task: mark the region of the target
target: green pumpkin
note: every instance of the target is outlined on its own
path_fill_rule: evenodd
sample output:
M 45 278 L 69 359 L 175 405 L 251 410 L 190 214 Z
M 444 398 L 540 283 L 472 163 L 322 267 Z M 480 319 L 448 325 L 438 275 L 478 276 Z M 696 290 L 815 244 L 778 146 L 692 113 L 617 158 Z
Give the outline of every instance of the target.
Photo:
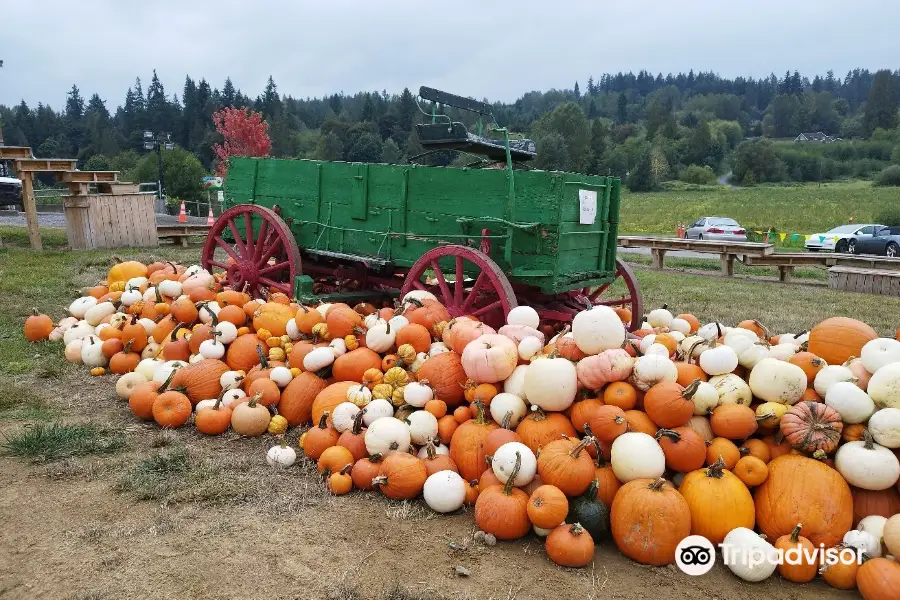
M 595 479 L 590 485 L 584 495 L 570 500 L 566 523 L 580 523 L 591 536 L 596 544 L 610 537 L 610 510 L 608 506 L 597 498 L 599 481 Z

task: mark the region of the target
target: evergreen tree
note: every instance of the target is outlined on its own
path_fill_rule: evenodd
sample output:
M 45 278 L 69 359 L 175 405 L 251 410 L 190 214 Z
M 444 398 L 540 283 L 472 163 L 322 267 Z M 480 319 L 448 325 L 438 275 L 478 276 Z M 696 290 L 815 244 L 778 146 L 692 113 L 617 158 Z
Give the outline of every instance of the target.
M 375 107 L 373 103 L 371 95 L 368 93 L 366 93 L 362 111 L 360 118 L 361 121 L 375 122 Z
M 76 122 L 82 118 L 84 110 L 84 101 L 77 86 L 73 85 L 67 95 L 66 108 L 66 118 L 73 122 Z
M 330 108 L 334 112 L 335 116 L 339 116 L 341 112 L 342 108 L 342 102 L 341 97 L 337 94 L 333 94 L 330 98 L 329 103 Z
M 865 107 L 863 122 L 864 131 L 867 136 L 871 136 L 875 129 L 880 128 L 888 130 L 894 129 L 898 123 L 897 111 L 898 107 L 898 94 L 896 82 L 892 78 L 891 72 L 887 70 L 881 70 L 874 75 Z
M 627 106 L 628 102 L 627 97 L 624 92 L 620 92 L 618 96 L 617 101 L 617 108 L 616 119 L 617 123 L 622 124 L 626 123 L 628 121 Z
M 399 100 L 398 115 L 399 122 L 398 127 L 399 131 L 405 133 L 411 131 L 415 116 L 418 111 L 415 100 L 408 88 L 404 88 Z M 407 153 L 408 157 L 411 154 Z
M 326 161 L 340 161 L 343 157 L 343 145 L 339 137 L 333 131 L 321 136 L 315 150 L 314 155 L 316 159 Z
M 597 92 L 592 75 L 588 78 L 587 87 L 587 92 L 589 96 L 594 96 Z
M 574 85 L 574 94 L 576 99 L 580 99 L 581 95 L 578 81 L 576 81 Z
M 399 147 L 393 139 L 388 138 L 383 142 L 382 161 L 389 164 L 397 164 L 401 162 L 401 153 Z
M 236 90 L 229 76 L 227 77 L 221 92 L 221 101 L 223 107 L 235 107 L 236 97 Z
M 170 119 L 171 110 L 163 85 L 159 79 L 154 69 L 150 86 L 148 87 L 146 103 L 146 114 L 147 112 L 146 124 L 155 134 L 168 133 L 175 133 L 171 131 L 174 124 Z
M 653 150 L 648 143 L 641 151 L 634 168 L 630 172 L 628 176 L 627 183 L 628 189 L 633 192 L 648 192 L 653 191 L 657 188 L 658 182 L 655 178 Z

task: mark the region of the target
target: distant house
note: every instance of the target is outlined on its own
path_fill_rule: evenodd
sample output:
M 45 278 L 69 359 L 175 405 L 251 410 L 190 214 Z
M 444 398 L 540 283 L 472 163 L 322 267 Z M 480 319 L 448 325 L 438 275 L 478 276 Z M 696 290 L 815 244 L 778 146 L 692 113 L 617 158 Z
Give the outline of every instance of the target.
M 827 135 L 822 132 L 817 132 L 813 133 L 801 133 L 793 140 L 796 142 L 806 142 L 829 143 L 841 141 L 841 138 Z

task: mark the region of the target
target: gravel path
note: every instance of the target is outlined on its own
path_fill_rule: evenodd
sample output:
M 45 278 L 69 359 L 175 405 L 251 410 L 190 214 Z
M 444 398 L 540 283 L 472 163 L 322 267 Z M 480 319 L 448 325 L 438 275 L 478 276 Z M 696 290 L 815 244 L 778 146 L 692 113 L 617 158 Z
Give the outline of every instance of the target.
M 63 229 L 66 227 L 66 219 L 64 213 L 38 213 L 40 227 Z M 0 211 L 0 225 L 15 226 L 25 227 L 26 223 L 24 213 L 7 211 Z M 179 224 L 176 216 L 165 214 L 157 214 L 157 225 L 175 225 Z M 195 217 L 187 216 L 187 223 L 192 224 L 206 224 L 206 218 L 202 217 Z

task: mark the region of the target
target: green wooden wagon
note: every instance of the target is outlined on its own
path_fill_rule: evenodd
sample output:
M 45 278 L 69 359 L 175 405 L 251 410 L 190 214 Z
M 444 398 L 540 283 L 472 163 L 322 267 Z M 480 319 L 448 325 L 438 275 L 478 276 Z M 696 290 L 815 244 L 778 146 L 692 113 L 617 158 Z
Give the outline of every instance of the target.
M 622 306 L 632 311 L 631 329 L 638 327 L 643 315 L 639 286 L 630 268 L 615 256 L 621 182 L 616 178 L 529 169 L 525 164 L 536 155 L 531 140 L 511 140 L 505 128 L 484 129 L 481 118 L 491 118 L 490 105 L 422 87 L 418 96 L 436 106 L 452 106 L 477 113 L 476 133 L 433 110 L 416 130 L 427 153 L 450 150 L 472 154 L 477 160 L 463 168 L 425 166 L 418 164 L 393 165 L 262 158 L 232 158 L 225 185 L 226 209 L 213 225 L 202 252 L 203 267 L 224 272 L 229 284 L 259 296 L 276 289 L 305 302 L 329 302 L 403 295 L 415 289 L 433 292 L 453 316 L 473 315 L 489 324 L 501 325 L 509 311 L 521 303 L 535 308 L 544 320 L 562 325 L 588 305 Z

